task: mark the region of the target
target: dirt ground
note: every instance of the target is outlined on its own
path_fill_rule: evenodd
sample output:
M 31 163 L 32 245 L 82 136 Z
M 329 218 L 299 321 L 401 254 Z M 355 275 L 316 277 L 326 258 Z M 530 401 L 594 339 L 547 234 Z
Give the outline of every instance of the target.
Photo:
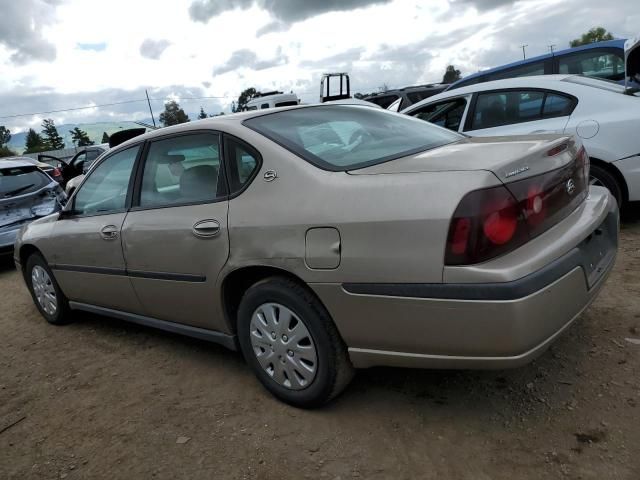
M 0 479 L 60 478 L 161 479 L 249 478 L 266 479 L 336 478 L 387 479 L 640 479 L 640 345 L 626 339 L 640 339 L 640 220 L 625 222 L 616 267 L 600 297 L 575 325 L 538 361 L 522 369 L 494 372 L 375 369 L 360 371 L 346 392 L 326 408 L 313 411 L 298 410 L 278 402 L 260 387 L 238 354 L 208 344 L 100 317 L 86 315 L 67 327 L 49 326 L 39 315 L 18 274 L 7 260 L 0 267 Z

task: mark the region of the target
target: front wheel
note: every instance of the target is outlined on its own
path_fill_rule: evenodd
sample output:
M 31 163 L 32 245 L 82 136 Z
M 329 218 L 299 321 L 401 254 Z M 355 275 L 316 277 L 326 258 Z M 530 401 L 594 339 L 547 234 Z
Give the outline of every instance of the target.
M 238 338 L 242 352 L 247 362 L 263 385 L 276 397 L 291 405 L 308 408 L 320 406 L 335 397 L 346 387 L 353 375 L 353 368 L 348 358 L 347 349 L 328 313 L 314 295 L 301 285 L 285 278 L 275 277 L 258 282 L 248 289 L 242 299 L 238 312 Z
M 25 278 L 35 304 L 42 315 L 49 323 L 56 325 L 66 324 L 70 321 L 71 313 L 68 303 L 68 301 L 60 289 L 53 274 L 44 258 L 39 253 L 34 253 L 27 260 L 25 272 Z
M 590 173 L 589 184 L 592 185 L 602 186 L 608 189 L 617 201 L 619 207 L 622 207 L 623 197 L 622 187 L 617 180 L 614 175 L 607 170 L 599 166 L 591 164 Z

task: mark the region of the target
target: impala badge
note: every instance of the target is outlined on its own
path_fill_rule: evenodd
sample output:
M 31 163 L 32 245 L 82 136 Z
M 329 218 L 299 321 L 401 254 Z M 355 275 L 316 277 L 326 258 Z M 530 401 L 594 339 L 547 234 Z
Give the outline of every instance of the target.
M 276 179 L 277 178 L 277 174 L 275 170 L 269 170 L 264 173 L 263 177 L 266 182 L 270 182 Z
M 571 195 L 575 192 L 576 187 L 574 182 L 573 179 L 569 179 L 566 183 L 565 187 L 568 194 Z
M 529 170 L 529 167 L 525 165 L 526 166 L 520 167 L 510 172 L 505 173 L 505 177 L 508 178 L 518 175 L 525 172 Z

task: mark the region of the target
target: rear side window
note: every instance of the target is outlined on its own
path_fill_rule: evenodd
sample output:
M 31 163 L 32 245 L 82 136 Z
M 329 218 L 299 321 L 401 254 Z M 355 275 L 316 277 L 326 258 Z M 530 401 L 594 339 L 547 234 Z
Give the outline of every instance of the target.
M 498 92 L 482 93 L 478 95 L 470 130 L 484 129 L 556 117 L 569 115 L 575 106 L 574 100 L 563 95 L 541 91 L 496 91 Z
M 599 50 L 592 50 L 559 57 L 558 56 L 559 73 L 564 74 L 580 74 L 588 76 L 613 80 L 623 80 L 625 71 L 624 60 L 621 54 Z
M 463 138 L 458 134 L 436 127 L 408 116 L 395 114 L 385 110 L 361 106 L 341 105 L 322 106 L 298 108 L 246 119 L 243 124 L 267 137 L 320 168 L 335 171 L 344 171 L 372 165 L 458 141 Z
M 495 72 L 487 75 L 483 77 L 483 81 L 489 81 L 527 76 L 541 75 L 545 74 L 544 61 L 540 61 L 525 65 L 523 65 L 508 69 Z
M 367 100 L 380 106 L 384 109 L 388 108 L 391 104 L 399 98 L 397 95 L 381 95 L 383 96 L 378 96 L 368 99 Z
M 50 178 L 32 165 L 27 167 L 0 168 L 0 199 L 9 198 L 35 192 L 52 182 Z
M 140 193 L 140 207 L 157 207 L 206 202 L 212 202 L 226 194 L 220 166 L 220 136 L 215 133 L 206 133 L 202 134 L 186 135 L 151 142 L 145 162 Z
M 233 194 L 242 190 L 253 178 L 260 165 L 260 155 L 256 150 L 245 143 L 231 137 L 225 137 L 225 152 L 228 162 L 230 193 Z

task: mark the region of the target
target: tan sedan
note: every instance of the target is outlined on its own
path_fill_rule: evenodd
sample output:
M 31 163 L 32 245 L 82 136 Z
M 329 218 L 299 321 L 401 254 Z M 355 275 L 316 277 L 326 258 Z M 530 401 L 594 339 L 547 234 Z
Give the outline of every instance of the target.
M 617 248 L 618 209 L 607 189 L 588 186 L 588 157 L 574 138 L 558 135 L 471 139 L 413 118 L 363 106 L 325 105 L 276 109 L 219 117 L 162 129 L 129 140 L 102 157 L 79 186 L 64 211 L 33 222 L 18 235 L 14 255 L 41 314 L 52 324 L 67 323 L 73 310 L 98 313 L 215 342 L 240 351 L 265 387 L 280 399 L 298 406 L 318 406 L 338 394 L 352 378 L 353 368 L 380 365 L 434 368 L 499 368 L 522 365 L 539 355 L 595 298 L 613 264 Z

